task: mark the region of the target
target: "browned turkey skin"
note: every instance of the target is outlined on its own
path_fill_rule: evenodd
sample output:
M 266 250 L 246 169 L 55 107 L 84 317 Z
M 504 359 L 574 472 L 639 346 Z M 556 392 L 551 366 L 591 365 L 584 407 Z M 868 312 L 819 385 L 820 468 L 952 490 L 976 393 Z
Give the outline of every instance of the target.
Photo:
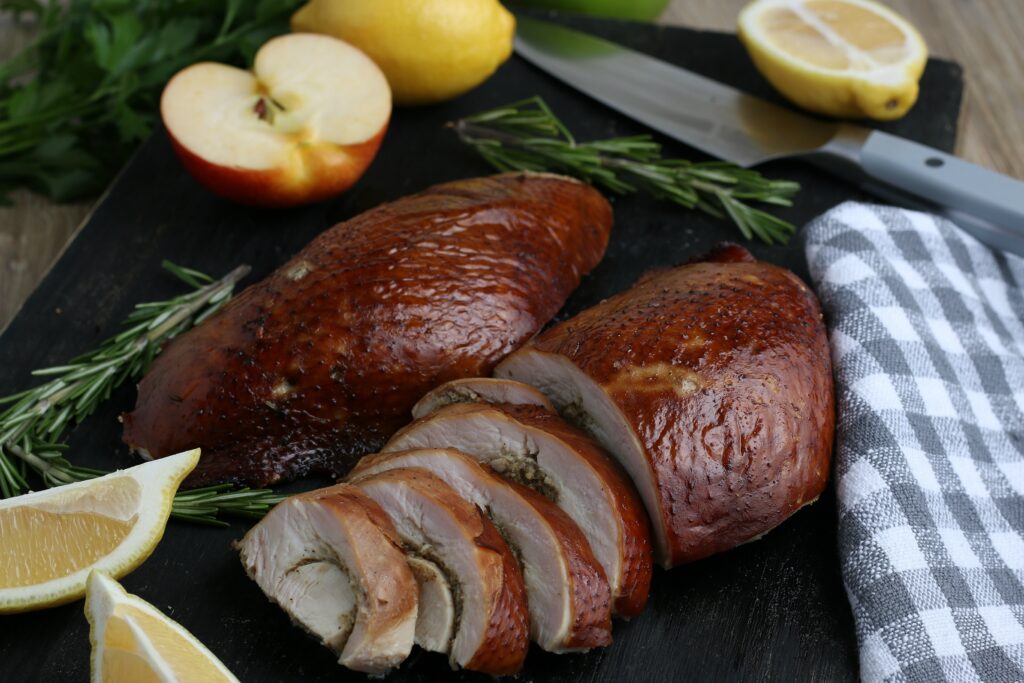
M 417 418 L 356 467 L 351 480 L 383 508 L 403 540 L 419 592 L 414 641 L 425 649 L 448 653 L 453 665 L 499 674 L 517 672 L 526 653 L 526 627 L 538 644 L 555 653 L 610 644 L 610 598 L 620 615 L 638 615 L 646 601 L 651 571 L 648 514 L 663 566 L 696 560 L 759 537 L 820 494 L 827 480 L 834 425 L 833 391 L 828 345 L 817 299 L 793 273 L 755 260 L 744 248 L 726 245 L 696 263 L 650 273 L 628 290 L 546 331 L 496 366 L 497 379 L 473 378 L 441 385 L 415 404 Z M 392 666 L 412 639 L 407 615 L 401 641 L 358 639 L 352 650 L 377 656 L 376 667 Z M 307 534 L 262 521 L 263 536 L 250 532 L 278 555 L 288 539 L 304 542 Z M 583 427 L 623 465 L 624 472 L 588 437 L 559 418 L 553 408 Z M 316 618 L 324 612 L 308 609 L 301 614 Z
M 835 417 L 830 355 L 819 304 L 813 293 L 791 271 L 755 260 L 744 248 L 728 245 L 710 254 L 704 261 L 652 273 L 627 290 L 550 329 L 497 366 L 496 375 L 532 384 L 548 396 L 561 412 L 591 433 L 627 469 L 645 502 L 657 543 L 659 560 L 666 566 L 696 560 L 761 536 L 820 495 L 828 478 Z
M 506 174 L 443 184 L 364 213 L 325 232 L 272 275 L 242 292 L 219 314 L 169 344 L 140 383 L 135 411 L 124 416 L 124 441 L 154 458 L 200 446 L 204 455 L 187 483 L 193 486 L 225 481 L 262 486 L 316 472 L 343 475 L 361 455 L 377 450 L 407 419 L 413 404 L 435 386 L 455 378 L 487 375 L 500 359 L 526 342 L 556 313 L 584 275 L 599 262 L 607 245 L 612 217 L 608 203 L 594 188 L 570 179 L 543 174 Z

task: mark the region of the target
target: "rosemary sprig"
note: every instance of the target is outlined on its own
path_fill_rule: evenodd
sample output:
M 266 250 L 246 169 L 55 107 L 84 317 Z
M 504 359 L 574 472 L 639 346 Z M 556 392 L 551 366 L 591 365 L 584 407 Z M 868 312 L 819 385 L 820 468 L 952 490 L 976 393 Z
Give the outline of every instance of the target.
M 726 162 L 692 162 L 687 160 L 662 158 L 660 145 L 647 134 L 579 143 L 540 97 L 536 96 L 459 120 L 450 125 L 464 142 L 476 150 L 486 161 L 499 170 L 554 171 L 569 174 L 618 194 L 625 194 L 643 190 L 659 198 L 733 222 L 747 239 L 756 237 L 769 244 L 786 242 L 796 230 L 790 223 L 746 203 L 750 201 L 789 207 L 800 185 L 791 181 L 766 179 L 760 173 Z
M 287 496 L 265 489 L 233 488 L 229 483 L 207 487 L 178 492 L 174 500 L 172 515 L 179 519 L 212 526 L 227 526 L 226 522 L 218 518 L 218 514 L 258 519 L 265 515 L 271 508 Z
M 231 298 L 235 286 L 249 271 L 249 266 L 239 266 L 216 282 L 206 274 L 164 261 L 163 267 L 192 288 L 191 292 L 168 300 L 138 304 L 124 322 L 125 330 L 101 343 L 99 347 L 72 360 L 68 364 L 34 371 L 32 375 L 52 378 L 41 385 L 0 399 L 0 406 L 9 405 L 0 414 L 0 497 L 7 498 L 29 491 L 29 471 L 39 477 L 45 486 L 52 487 L 104 475 L 105 471 L 75 466 L 63 456 L 68 446 L 62 439 L 68 430 L 86 418 L 123 382 L 140 378 L 167 341 L 211 316 Z M 175 499 L 173 515 L 184 519 L 210 524 L 224 524 L 216 518 L 221 514 L 252 516 L 261 514 L 282 498 L 268 490 L 233 489 L 227 485 L 182 492 Z

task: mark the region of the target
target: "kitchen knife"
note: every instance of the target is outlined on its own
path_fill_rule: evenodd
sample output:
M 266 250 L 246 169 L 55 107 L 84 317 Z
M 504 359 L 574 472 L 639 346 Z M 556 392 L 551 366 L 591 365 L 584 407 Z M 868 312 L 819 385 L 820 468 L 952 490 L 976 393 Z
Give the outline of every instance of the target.
M 516 53 L 547 72 L 606 105 L 658 131 L 713 156 L 747 167 L 776 158 L 801 157 L 858 184 L 887 201 L 944 215 L 988 245 L 1024 255 L 1024 183 L 970 163 L 936 149 L 882 132 L 851 124 L 812 118 L 611 42 L 549 22 L 519 15 L 515 44 Z

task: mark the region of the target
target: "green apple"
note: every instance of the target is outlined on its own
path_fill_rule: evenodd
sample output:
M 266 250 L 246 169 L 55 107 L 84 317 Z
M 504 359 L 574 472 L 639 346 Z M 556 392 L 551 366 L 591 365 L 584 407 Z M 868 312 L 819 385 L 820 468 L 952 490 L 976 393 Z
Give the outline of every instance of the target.
M 615 18 L 649 21 L 658 17 L 670 0 L 515 0 L 508 3 L 512 6 L 518 6 L 551 9 L 589 14 L 599 16 Z

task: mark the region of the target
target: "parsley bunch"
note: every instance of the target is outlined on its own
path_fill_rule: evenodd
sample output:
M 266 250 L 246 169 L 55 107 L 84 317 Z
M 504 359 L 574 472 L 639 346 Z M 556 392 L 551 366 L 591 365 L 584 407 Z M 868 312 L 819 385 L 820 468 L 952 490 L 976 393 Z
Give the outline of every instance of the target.
M 157 122 L 160 92 L 168 79 L 179 69 L 196 62 L 209 60 L 247 66 L 258 47 L 270 37 L 288 31 L 288 16 L 300 2 L 293 0 L 0 0 L 0 8 L 39 25 L 34 41 L 0 67 L 0 202 L 13 188 L 28 187 L 60 202 L 101 192 Z

